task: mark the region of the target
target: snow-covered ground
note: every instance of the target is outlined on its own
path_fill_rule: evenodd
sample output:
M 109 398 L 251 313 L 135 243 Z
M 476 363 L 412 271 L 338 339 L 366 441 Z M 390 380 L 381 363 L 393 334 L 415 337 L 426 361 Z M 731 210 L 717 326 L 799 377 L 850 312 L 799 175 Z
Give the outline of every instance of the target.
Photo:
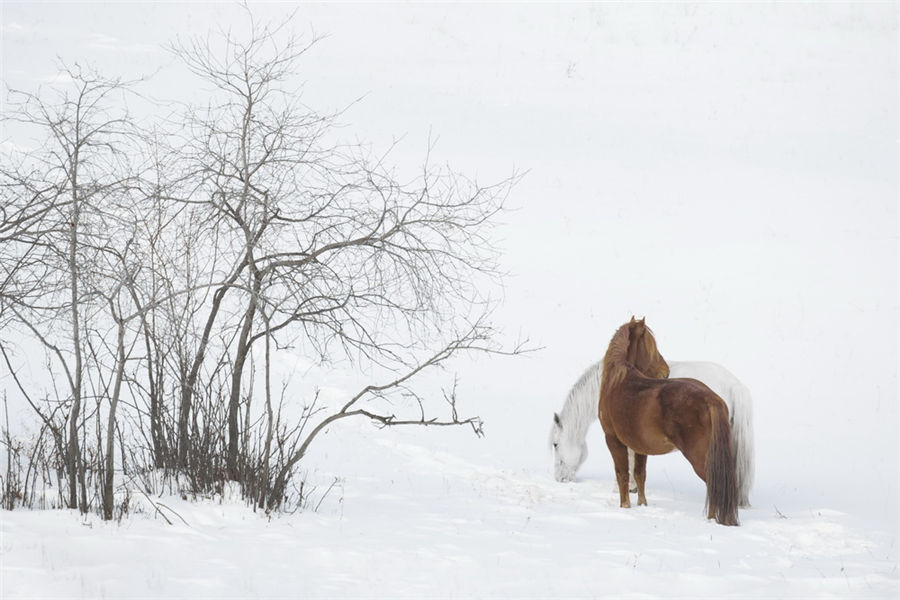
M 621 510 L 609 474 L 591 471 L 577 484 L 557 484 L 539 465 L 505 466 L 493 459 L 487 440 L 453 439 L 462 433 L 433 436 L 350 426 L 336 430 L 312 462 L 320 469 L 309 477 L 324 491 L 337 475 L 342 479 L 324 498 L 318 510 L 267 519 L 231 502 L 190 503 L 175 497 L 160 498 L 173 525 L 148 515 L 130 517 L 122 525 L 106 524 L 91 516 L 84 522 L 73 512 L 16 512 L 3 514 L 3 597 L 165 598 L 476 597 L 832 597 L 843 598 L 896 597 L 898 585 L 896 534 L 867 527 L 854 515 L 832 509 L 826 497 L 810 503 L 784 501 L 775 509 L 772 496 L 758 495 L 759 508 L 743 511 L 741 528 L 724 528 L 702 518 L 703 484 L 655 469 L 649 507 Z
M 897 597 L 900 592 L 898 561 L 898 322 L 898 102 L 897 3 L 755 4 L 301 5 L 297 18 L 330 35 L 309 54 L 304 100 L 325 111 L 367 94 L 345 117 L 360 138 L 382 145 L 406 133 L 394 156 L 403 168 L 415 169 L 431 131 L 440 138 L 434 157 L 491 182 L 518 168 L 530 171 L 509 198 L 515 209 L 499 232 L 510 273 L 498 319 L 513 338 L 520 332 L 545 348 L 528 358 L 458 360 L 460 411 L 486 418 L 484 440 L 462 430 L 377 430 L 363 423 L 340 423 L 315 445 L 304 464 L 319 493 L 341 478 L 317 509 L 268 519 L 230 501 L 187 503 L 174 496 L 158 499 L 185 519 L 170 526 L 148 511 L 115 526 L 65 512 L 1 512 L 2 598 L 37 597 L 641 597 Z M 732 370 L 754 393 L 757 481 L 740 528 L 723 528 L 703 519 L 703 486 L 679 454 L 649 459 L 647 508 L 618 509 L 608 452 L 596 427 L 589 436 L 591 455 L 573 485 L 553 482 L 547 440 L 551 417 L 582 370 L 601 356 L 613 331 L 633 314 L 647 317 L 665 357 L 675 360 L 713 360 Z M 2 69 L 7 83 L 26 88 L 51 79 L 53 57 L 86 58 L 125 76 L 150 72 L 172 60 L 158 46 L 173 36 L 235 22 L 241 11 L 231 4 L 2 4 Z M 153 79 L 158 97 L 179 89 L 177 74 L 168 68 Z M 337 374 L 316 372 L 317 383 L 342 391 Z M 259 5 L 262 18 L 286 13 L 285 5 Z

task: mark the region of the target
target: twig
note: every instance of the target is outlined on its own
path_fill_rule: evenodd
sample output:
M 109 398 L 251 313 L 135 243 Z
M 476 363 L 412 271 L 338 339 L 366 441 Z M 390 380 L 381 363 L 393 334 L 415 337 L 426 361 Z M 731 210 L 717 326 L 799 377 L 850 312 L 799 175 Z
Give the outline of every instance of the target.
M 190 527 L 189 523 L 178 513 L 166 505 L 162 503 L 158 503 L 158 506 L 161 506 L 179 518 L 186 526 Z M 158 507 L 157 510 L 159 510 Z
M 330 492 L 334 487 L 340 480 L 338 477 L 335 477 L 334 480 L 329 487 L 324 493 L 314 508 L 314 512 L 318 512 L 321 505 Z
M 161 503 L 155 503 L 143 489 L 142 490 L 139 485 L 137 488 L 141 493 L 154 508 L 157 513 L 171 526 L 174 523 L 161 511 L 160 506 L 168 510 L 179 518 L 186 526 L 191 527 L 183 517 L 171 508 Z

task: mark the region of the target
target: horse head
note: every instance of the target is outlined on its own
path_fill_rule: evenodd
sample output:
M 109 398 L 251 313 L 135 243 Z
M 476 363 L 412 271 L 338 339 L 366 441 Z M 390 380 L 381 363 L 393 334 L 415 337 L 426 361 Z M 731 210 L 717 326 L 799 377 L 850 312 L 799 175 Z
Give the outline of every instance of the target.
M 659 352 L 652 331 L 645 325 L 645 317 L 637 321 L 633 316 L 628 324 L 629 334 L 629 343 L 626 361 L 631 364 L 649 378 L 667 378 L 669 374 L 669 366 Z
M 553 423 L 550 436 L 550 442 L 554 455 L 554 478 L 560 482 L 570 482 L 575 480 L 575 474 L 586 459 L 588 454 L 586 441 L 577 441 L 570 431 L 566 430 L 562 420 L 558 414 L 554 412 Z M 571 429 L 575 425 L 570 425 Z

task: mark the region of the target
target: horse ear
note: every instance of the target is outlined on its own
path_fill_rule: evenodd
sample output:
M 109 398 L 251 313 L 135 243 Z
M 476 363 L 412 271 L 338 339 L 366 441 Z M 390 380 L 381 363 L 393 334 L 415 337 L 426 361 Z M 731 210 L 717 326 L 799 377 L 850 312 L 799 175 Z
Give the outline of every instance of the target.
M 561 422 L 558 414 L 554 412 L 554 422 L 557 426 L 561 427 Z
M 632 315 L 630 321 L 631 324 L 635 323 L 635 319 L 634 315 Z
M 643 324 L 644 326 L 646 317 L 642 317 L 640 321 L 639 322 L 642 326 Z

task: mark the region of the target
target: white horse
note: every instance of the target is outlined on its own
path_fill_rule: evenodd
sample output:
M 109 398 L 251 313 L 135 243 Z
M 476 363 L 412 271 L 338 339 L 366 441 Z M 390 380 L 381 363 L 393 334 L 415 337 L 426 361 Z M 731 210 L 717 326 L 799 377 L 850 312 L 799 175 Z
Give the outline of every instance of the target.
M 724 367 L 712 362 L 669 362 L 671 378 L 692 378 L 702 381 L 722 398 L 728 407 L 732 430 L 732 442 L 737 464 L 736 471 L 741 507 L 749 507 L 749 492 L 753 484 L 754 468 L 752 401 L 749 389 Z M 574 481 L 576 473 L 587 457 L 586 437 L 590 426 L 598 420 L 598 406 L 602 367 L 601 361 L 590 366 L 572 387 L 560 412 L 555 414 L 550 439 L 554 454 L 554 473 L 556 481 L 565 482 Z M 629 448 L 629 468 L 633 470 L 633 453 Z

